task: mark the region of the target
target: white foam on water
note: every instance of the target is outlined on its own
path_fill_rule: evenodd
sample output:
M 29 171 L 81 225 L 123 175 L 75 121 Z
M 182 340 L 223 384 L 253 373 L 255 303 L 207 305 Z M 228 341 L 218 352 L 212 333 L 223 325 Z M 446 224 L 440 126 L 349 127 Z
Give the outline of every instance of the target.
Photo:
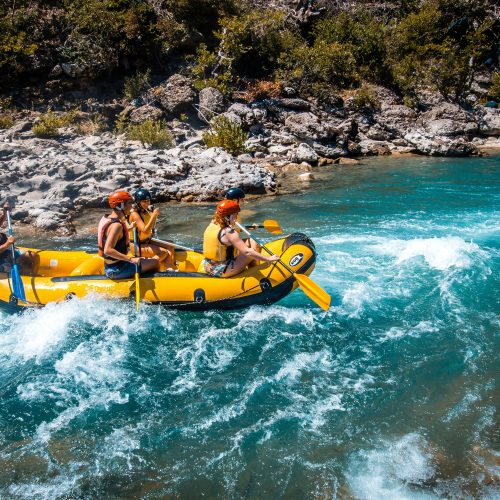
M 303 371 L 318 370 L 325 370 L 331 366 L 330 353 L 324 350 L 313 353 L 298 353 L 289 361 L 285 362 L 273 378 L 275 381 L 280 382 L 285 381 L 288 383 L 295 383 L 302 373 Z
M 30 310 L 22 314 L 10 316 L 11 321 L 0 330 L 0 357 L 10 358 L 35 359 L 36 362 L 40 362 L 59 348 L 68 338 L 69 333 L 75 335 L 75 322 L 84 322 L 109 330 L 117 326 L 121 328 L 127 327 L 129 320 L 127 314 L 120 314 L 113 302 L 93 296 L 89 296 L 84 299 L 76 299 L 59 303 L 52 303 L 42 308 Z
M 111 434 L 105 437 L 99 455 L 99 466 L 104 467 L 108 470 L 115 470 L 121 474 L 123 473 L 122 464 L 125 463 L 128 470 L 132 470 L 137 464 L 146 462 L 138 452 L 141 448 L 140 437 L 140 433 L 144 432 L 144 426 L 141 422 L 136 425 L 128 425 L 124 427 L 113 430 Z
M 392 327 L 380 335 L 378 339 L 379 342 L 385 342 L 400 339 L 405 337 L 418 338 L 425 334 L 433 334 L 439 332 L 440 329 L 439 322 L 426 320 L 424 321 L 420 321 L 417 325 L 413 326 Z
M 10 485 L 7 490 L 10 497 L 15 498 L 21 498 L 43 500 L 52 500 L 65 497 L 71 498 L 73 495 L 78 496 L 78 485 L 84 476 L 76 471 L 72 471 L 70 475 L 61 474 L 47 479 L 43 481 L 36 481 L 31 483 L 18 481 L 14 484 Z
M 424 438 L 419 434 L 415 432 L 406 435 L 396 440 L 382 443 L 379 447 L 354 454 L 350 460 L 346 475 L 350 490 L 355 498 L 362 500 L 388 499 L 392 500 L 415 499 L 430 499 L 439 498 L 439 496 L 427 491 L 419 491 L 418 486 L 432 478 L 436 472 L 430 447 Z
M 241 347 L 233 346 L 232 351 L 225 347 L 216 347 L 214 356 L 207 354 L 213 343 L 219 342 L 222 337 L 231 335 L 235 329 L 233 328 L 221 329 L 213 326 L 201 332 L 201 334 L 195 341 L 190 343 L 176 352 L 175 359 L 179 360 L 181 366 L 177 369 L 182 372 L 173 382 L 171 386 L 173 392 L 179 394 L 194 389 L 204 382 L 204 378 L 198 375 L 199 371 L 207 367 L 216 372 L 224 369 L 241 351 Z
M 389 240 L 375 246 L 374 250 L 382 254 L 396 257 L 396 263 L 399 264 L 418 257 L 422 257 L 431 268 L 443 271 L 453 267 L 464 269 L 472 266 L 475 258 L 480 258 L 484 257 L 484 253 L 476 243 L 468 242 L 457 236 L 449 236 L 438 238 L 418 238 L 410 240 Z
M 288 325 L 294 324 L 298 324 L 308 328 L 313 328 L 316 320 L 316 316 L 313 311 L 303 309 L 289 308 L 277 305 L 267 307 L 255 306 L 247 310 L 239 322 L 239 328 L 242 328 L 249 324 L 267 322 L 271 318 L 279 322 L 283 322 Z

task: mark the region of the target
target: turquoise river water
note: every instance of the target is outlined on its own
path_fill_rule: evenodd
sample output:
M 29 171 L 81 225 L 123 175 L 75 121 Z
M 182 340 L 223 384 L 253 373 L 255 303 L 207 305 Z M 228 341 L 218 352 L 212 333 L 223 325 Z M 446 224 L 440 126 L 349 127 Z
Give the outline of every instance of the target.
M 320 255 L 312 278 L 333 296 L 332 309 L 325 315 L 298 290 L 274 306 L 227 312 L 192 313 L 145 306 L 137 314 L 133 305 L 93 297 L 50 306 L 21 315 L 0 314 L 0 498 L 256 498 L 421 499 L 448 498 L 500 498 L 496 376 L 500 312 L 500 163 L 498 157 L 473 159 L 392 158 L 368 160 L 360 165 L 324 169 L 308 189 L 293 195 L 249 201 L 246 222 L 277 219 L 286 232 L 300 231 L 312 236 Z M 198 242 L 213 206 L 164 206 L 161 234 L 188 245 Z M 34 246 L 93 249 L 94 237 L 86 234 L 72 239 L 22 241 Z

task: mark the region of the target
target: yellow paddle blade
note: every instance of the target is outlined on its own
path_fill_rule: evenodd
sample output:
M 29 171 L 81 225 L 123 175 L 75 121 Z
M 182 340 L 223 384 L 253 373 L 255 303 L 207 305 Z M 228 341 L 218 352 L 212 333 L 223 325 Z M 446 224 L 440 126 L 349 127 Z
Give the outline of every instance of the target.
M 263 223 L 264 228 L 269 232 L 273 234 L 282 234 L 282 230 L 279 224 L 276 220 L 265 220 Z
M 135 275 L 135 283 L 136 285 L 135 290 L 136 306 L 136 310 L 139 311 L 140 305 L 140 286 L 139 275 L 137 272 Z
M 331 298 L 329 294 L 308 276 L 303 274 L 299 274 L 295 273 L 294 276 L 298 284 L 303 292 L 323 310 L 328 311 L 331 303 Z

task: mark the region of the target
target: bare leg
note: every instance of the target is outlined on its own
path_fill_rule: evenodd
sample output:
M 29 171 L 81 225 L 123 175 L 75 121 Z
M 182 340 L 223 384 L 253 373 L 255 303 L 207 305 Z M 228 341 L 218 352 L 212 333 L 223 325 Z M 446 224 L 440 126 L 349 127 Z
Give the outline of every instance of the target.
M 230 264 L 226 270 L 222 275 L 222 277 L 226 278 L 234 276 L 240 273 L 249 265 L 256 262 L 253 257 L 246 256 L 242 254 L 239 254 L 234 261 Z
M 141 273 L 150 271 L 157 270 L 159 266 L 159 259 L 157 255 L 156 257 L 152 258 L 143 258 L 141 259 L 141 263 L 140 270 L 141 268 Z

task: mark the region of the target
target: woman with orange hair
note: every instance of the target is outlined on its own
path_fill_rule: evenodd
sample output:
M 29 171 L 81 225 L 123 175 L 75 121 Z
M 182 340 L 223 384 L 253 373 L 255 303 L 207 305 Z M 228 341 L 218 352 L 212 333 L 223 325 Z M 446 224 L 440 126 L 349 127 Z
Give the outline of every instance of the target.
M 260 253 L 247 245 L 240 237 L 237 231 L 232 227 L 236 221 L 240 208 L 237 201 L 225 199 L 217 204 L 216 211 L 213 219 L 205 231 L 204 236 L 203 251 L 205 258 L 203 262 L 203 266 L 206 273 L 213 276 L 226 278 L 237 275 L 244 270 L 246 266 L 256 261 L 274 262 L 280 259 L 277 255 L 268 256 Z

